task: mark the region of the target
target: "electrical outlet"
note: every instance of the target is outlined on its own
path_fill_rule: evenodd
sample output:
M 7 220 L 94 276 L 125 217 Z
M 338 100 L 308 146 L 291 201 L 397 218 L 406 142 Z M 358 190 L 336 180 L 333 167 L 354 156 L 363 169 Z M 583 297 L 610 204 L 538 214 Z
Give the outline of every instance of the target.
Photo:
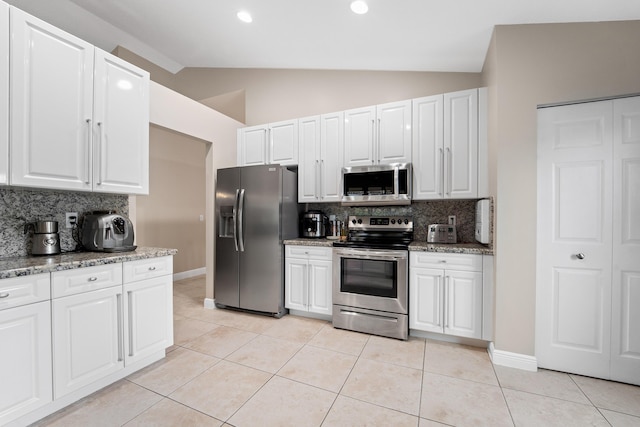
M 450 215 L 448 218 L 448 224 L 451 225 L 456 225 L 456 216 L 454 215 Z
M 78 217 L 78 213 L 76 212 L 68 212 L 66 213 L 65 222 L 65 226 L 67 229 L 72 228 L 77 225 Z

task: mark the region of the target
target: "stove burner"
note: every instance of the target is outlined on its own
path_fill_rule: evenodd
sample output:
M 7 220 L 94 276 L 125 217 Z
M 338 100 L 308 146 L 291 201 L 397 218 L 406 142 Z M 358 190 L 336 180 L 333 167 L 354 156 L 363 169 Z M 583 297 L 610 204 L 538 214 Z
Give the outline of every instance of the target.
M 349 231 L 347 241 L 342 241 L 334 242 L 332 246 L 343 247 L 403 250 L 407 250 L 413 238 L 413 219 L 406 217 L 394 217 L 350 216 L 348 220 Z

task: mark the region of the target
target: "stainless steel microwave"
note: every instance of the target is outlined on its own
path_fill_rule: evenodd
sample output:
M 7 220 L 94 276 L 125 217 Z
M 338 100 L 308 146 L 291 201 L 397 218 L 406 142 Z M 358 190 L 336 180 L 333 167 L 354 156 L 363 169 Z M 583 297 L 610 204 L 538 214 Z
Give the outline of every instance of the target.
M 342 206 L 368 206 L 391 205 L 407 205 L 411 203 L 411 186 L 412 172 L 410 163 L 394 163 L 368 166 L 342 167 L 342 181 L 343 185 L 342 200 Z

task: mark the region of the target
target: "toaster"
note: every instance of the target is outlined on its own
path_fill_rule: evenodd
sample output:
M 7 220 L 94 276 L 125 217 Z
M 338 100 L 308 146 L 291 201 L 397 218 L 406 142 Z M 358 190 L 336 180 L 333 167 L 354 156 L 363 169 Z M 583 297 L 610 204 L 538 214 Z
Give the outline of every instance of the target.
M 442 224 L 430 224 L 428 227 L 427 242 L 432 243 L 457 243 L 456 229 L 456 225 Z
M 136 249 L 134 245 L 134 232 L 132 223 L 127 217 L 107 211 L 108 212 L 95 212 L 85 215 L 82 225 L 81 233 L 82 237 L 82 244 L 85 250 L 103 252 L 121 252 L 132 251 Z

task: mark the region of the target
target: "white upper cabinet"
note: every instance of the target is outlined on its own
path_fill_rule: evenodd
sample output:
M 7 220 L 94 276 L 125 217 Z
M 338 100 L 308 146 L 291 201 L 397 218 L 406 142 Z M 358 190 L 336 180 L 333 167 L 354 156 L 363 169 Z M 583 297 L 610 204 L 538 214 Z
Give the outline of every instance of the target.
M 443 116 L 444 95 L 437 95 L 413 100 L 413 132 L 412 151 L 414 164 L 413 199 L 443 199 L 444 189 L 443 161 L 444 157 L 444 140 L 443 131 L 444 123 Z
M 5 3 L 0 1 L 0 28 L 7 29 L 4 31 L 0 31 L 0 185 L 4 185 L 8 184 L 9 162 L 9 153 L 8 149 L 9 139 L 9 30 L 9 6 Z
M 94 190 L 101 192 L 137 194 L 148 194 L 149 180 L 149 73 L 97 48 L 95 58 L 94 106 L 94 156 L 93 173 Z
M 488 166 L 486 128 L 486 89 L 480 88 L 415 99 L 413 101 L 413 142 L 414 176 L 413 199 L 470 199 L 488 196 Z
M 265 164 L 298 165 L 298 120 L 294 119 L 265 125 L 253 126 L 239 129 L 237 142 L 238 146 L 238 155 L 237 160 L 239 166 L 244 166 Z
M 411 162 L 411 100 L 355 109 L 345 111 L 344 154 L 344 166 L 361 166 L 384 163 L 406 163 Z
M 140 194 L 148 194 L 148 178 L 149 74 L 51 25 L 15 8 L 11 8 L 11 46 L 10 69 L 11 104 L 10 163 L 11 168 L 10 185 L 69 190 Z
M 299 158 L 298 181 L 298 202 L 338 202 L 341 197 L 341 176 L 344 123 L 343 112 L 299 119 Z
M 11 184 L 23 186 L 91 191 L 91 140 L 92 126 L 94 46 L 65 32 L 18 9 L 11 8 L 11 113 Z

